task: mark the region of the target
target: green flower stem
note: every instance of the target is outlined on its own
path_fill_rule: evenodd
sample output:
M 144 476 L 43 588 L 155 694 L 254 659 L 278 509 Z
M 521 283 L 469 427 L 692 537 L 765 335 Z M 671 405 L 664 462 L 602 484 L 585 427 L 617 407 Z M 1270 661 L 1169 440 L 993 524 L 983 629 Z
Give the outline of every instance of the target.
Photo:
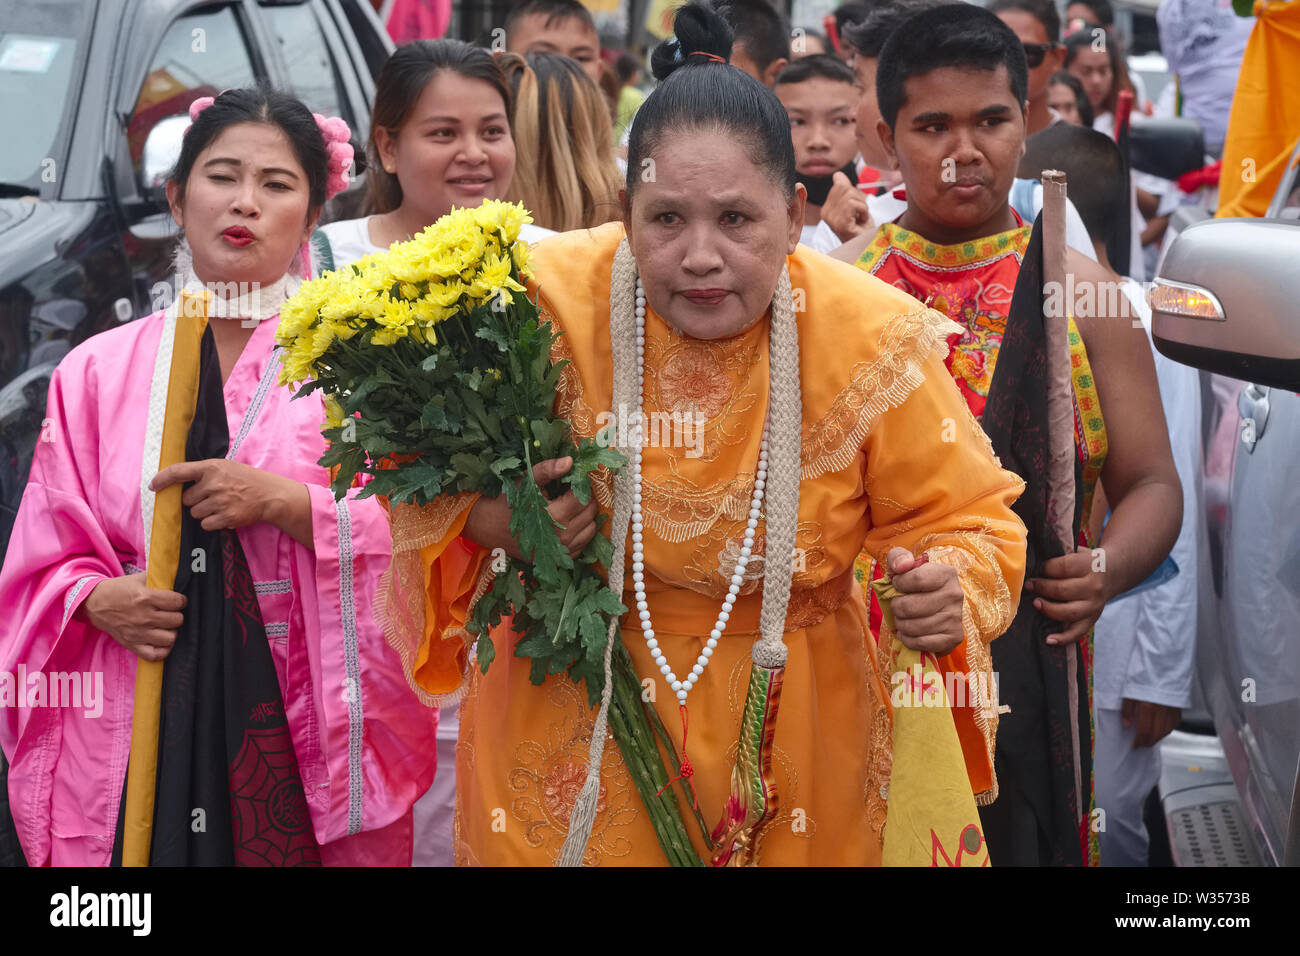
M 639 700 L 641 684 L 627 649 L 620 640 L 614 650 L 613 669 L 617 679 L 621 678 L 624 683 L 630 682 L 636 689 L 636 701 L 640 710 L 644 713 L 653 732 L 662 742 L 673 770 L 673 776 L 679 777 L 681 768 L 674 744 L 657 712 L 656 708 Z M 690 799 L 691 795 L 685 779 L 679 779 L 678 784 L 693 814 L 706 847 L 713 848 L 710 830 L 701 812 Z M 660 784 L 668 779 L 665 774 L 664 780 Z
M 611 702 L 611 709 L 616 711 L 615 735 L 625 753 L 625 760 L 630 756 L 636 769 L 634 775 L 643 803 L 649 811 L 662 847 L 670 862 L 676 865 L 689 865 L 693 856 L 674 796 L 660 792 L 667 780 L 660 760 L 645 726 L 638 726 L 638 706 L 633 698 L 639 693 L 639 687 L 632 687 L 615 678 L 615 695 Z
M 613 676 L 614 686 L 609 713 L 610 725 L 643 803 L 650 817 L 660 844 L 670 864 L 676 866 L 702 866 L 703 862 L 696 853 L 684 826 L 676 799 L 671 790 L 663 790 L 667 778 L 640 701 L 641 685 L 633 678 L 630 685 L 626 673 L 621 670 Z
M 624 755 L 624 761 L 653 827 L 658 841 L 669 865 L 674 866 L 689 865 L 689 858 L 683 854 L 681 835 L 675 832 L 670 815 L 654 796 L 654 789 L 651 770 L 635 747 L 625 747 L 624 743 L 632 736 L 632 732 L 626 725 L 627 714 L 622 705 L 612 701 L 609 713 L 609 726 Z

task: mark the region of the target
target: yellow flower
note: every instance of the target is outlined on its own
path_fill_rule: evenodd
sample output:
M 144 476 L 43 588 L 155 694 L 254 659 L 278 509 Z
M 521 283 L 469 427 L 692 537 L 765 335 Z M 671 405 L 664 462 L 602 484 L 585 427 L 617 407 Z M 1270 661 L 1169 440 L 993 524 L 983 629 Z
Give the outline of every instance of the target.
M 498 234 L 502 243 L 508 245 L 516 240 L 522 224 L 533 221 L 521 204 L 504 202 L 497 200 L 486 200 L 474 212 L 475 221 L 483 231 Z
M 287 346 L 304 334 L 309 334 L 316 322 L 321 306 L 334 295 L 335 282 L 330 272 L 323 277 L 311 280 L 303 284 L 294 296 L 287 300 L 280 312 L 281 319 L 277 328 L 276 340 L 279 345 Z
M 317 309 L 296 295 L 287 301 L 281 309 L 280 320 L 276 332 L 277 344 L 287 346 L 295 340 L 315 322 L 317 315 Z
M 326 352 L 334 340 L 333 328 L 327 325 L 323 325 L 316 328 L 310 342 L 309 359 L 313 362 Z
M 463 275 L 467 272 L 479 268 L 487 250 L 487 243 L 481 231 L 475 230 L 471 231 L 467 230 L 456 236 L 449 248 L 449 253 L 453 260 L 458 263 L 458 272 Z
M 330 324 L 343 320 L 347 320 L 358 313 L 357 304 L 353 296 L 340 292 L 322 305 L 319 316 L 323 323 Z
M 342 406 L 334 396 L 327 393 L 324 397 L 324 403 L 326 411 L 326 426 L 334 428 L 340 427 L 343 423 L 345 416 Z
M 489 297 L 496 290 L 504 286 L 509 279 L 510 262 L 490 255 L 485 261 L 482 268 L 474 277 L 467 292 L 473 299 L 481 301 Z
M 378 320 L 379 324 L 388 330 L 404 329 L 411 325 L 414 319 L 411 304 L 401 299 L 394 300 L 390 299 L 384 305 L 383 313 Z
M 529 274 L 530 256 L 527 241 L 519 240 L 511 248 L 511 257 L 517 272 L 522 276 Z
M 315 378 L 315 371 L 313 363 L 308 359 L 304 350 L 300 349 L 295 349 L 286 353 L 283 358 L 283 362 L 279 379 L 279 385 L 284 386 Z
M 412 302 L 411 307 L 416 320 L 421 326 L 428 327 L 444 320 L 454 313 L 453 309 L 438 304 L 427 298 L 422 298 Z
M 334 333 L 337 339 L 341 341 L 347 341 L 351 339 L 361 331 L 361 325 L 348 322 L 335 322 L 332 327 Z
M 467 290 L 460 282 L 453 280 L 431 286 L 424 300 L 442 308 L 450 309 L 456 305 L 461 297 Z

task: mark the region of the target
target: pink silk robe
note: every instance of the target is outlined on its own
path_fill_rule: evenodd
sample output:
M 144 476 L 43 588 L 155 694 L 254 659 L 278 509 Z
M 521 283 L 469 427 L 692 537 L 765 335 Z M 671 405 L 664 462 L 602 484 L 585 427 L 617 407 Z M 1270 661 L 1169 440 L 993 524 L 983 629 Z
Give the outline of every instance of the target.
M 103 673 L 102 715 L 86 716 L 83 708 L 0 706 L 0 743 L 10 764 L 10 803 L 25 855 L 31 865 L 108 865 L 130 748 L 136 656 L 73 615 L 97 582 L 144 567 L 143 498 L 155 469 L 143 469 L 147 408 L 165 313 L 160 312 L 95 337 L 69 353 L 51 377 L 46 421 L 0 576 L 0 671 L 55 672 Z M 371 611 L 378 580 L 391 561 L 390 525 L 377 499 L 348 497 L 336 504 L 321 466 L 323 406 L 318 393 L 297 400 L 264 372 L 273 358 L 275 318 L 260 323 L 223 388 L 232 446 L 251 407 L 255 416 L 233 459 L 304 483 L 309 488 L 315 553 L 268 523 L 239 529 L 271 647 L 314 829 L 325 865 L 410 865 L 413 803 L 428 789 L 435 771 L 437 710 L 419 703 Z

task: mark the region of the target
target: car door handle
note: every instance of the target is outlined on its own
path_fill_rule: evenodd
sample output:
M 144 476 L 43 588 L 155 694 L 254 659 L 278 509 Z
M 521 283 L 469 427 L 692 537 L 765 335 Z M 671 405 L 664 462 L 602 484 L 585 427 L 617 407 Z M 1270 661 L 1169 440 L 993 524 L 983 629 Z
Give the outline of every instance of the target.
M 1265 430 L 1270 411 L 1269 396 L 1270 388 L 1249 383 L 1242 390 L 1238 397 L 1238 408 L 1242 417 L 1241 430 L 1241 441 L 1246 446 L 1248 453 L 1253 453 L 1255 447 Z

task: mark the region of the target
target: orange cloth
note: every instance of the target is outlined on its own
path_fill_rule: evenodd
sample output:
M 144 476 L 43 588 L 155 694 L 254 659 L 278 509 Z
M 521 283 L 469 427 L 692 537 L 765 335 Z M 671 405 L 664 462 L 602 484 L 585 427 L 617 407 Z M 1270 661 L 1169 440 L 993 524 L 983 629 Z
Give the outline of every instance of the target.
M 890 676 L 883 674 L 852 565 L 863 544 L 880 558 L 897 545 L 955 564 L 982 631 L 966 638 L 984 645 L 1010 624 L 1024 573 L 1024 527 L 1009 508 L 1024 487 L 1019 478 L 999 468 L 943 364 L 947 319 L 862 272 L 801 247 L 788 260 L 799 315 L 804 424 L 797 556 L 785 638 L 790 649 L 774 740 L 780 810 L 758 844 L 760 864 L 879 864 L 891 761 Z M 646 587 L 657 638 L 673 667 L 684 673 L 699 655 L 728 588 L 745 527 L 769 386 L 767 318 L 729 340 L 703 341 L 679 337 L 652 311 L 647 315 L 645 405 L 653 441 L 657 414 L 698 410 L 706 423 L 699 433 L 664 434 L 643 452 Z M 504 651 L 515 639 L 505 630 L 493 635 L 499 651 L 486 677 L 474 672 L 461 712 L 455 854 L 458 864 L 551 864 L 559 853 L 573 802 L 583 782 L 593 715 L 581 688 L 562 675 L 533 687 L 526 662 Z M 612 381 L 608 310 L 611 264 L 624 229 L 618 223 L 550 238 L 531 251 L 542 313 L 564 331 L 552 355 L 572 360 L 560 381 L 557 409 L 585 437 L 609 423 Z M 727 797 L 759 613 L 763 561 L 751 560 L 726 633 L 690 697 L 690 751 L 701 808 L 712 827 Z M 599 806 L 585 863 L 663 865 L 663 856 L 616 745 L 606 750 Z M 681 725 L 674 696 L 657 675 L 634 617 L 625 620 L 624 640 L 638 673 L 654 676 L 655 707 L 679 748 Z M 606 474 L 594 489 L 603 511 L 612 507 L 611 485 Z M 455 642 L 432 641 L 429 657 L 450 652 Z M 706 851 L 689 817 L 686 823 L 703 858 Z M 754 553 L 764 548 L 761 523 Z M 945 426 L 959 424 L 947 442 Z
M 1224 149 L 1217 217 L 1263 217 L 1300 136 L 1300 89 L 1295 72 L 1300 59 L 1300 0 L 1284 2 L 1255 3 L 1256 22 L 1245 49 L 1233 101 Z
M 377 615 L 383 622 L 386 638 L 401 658 L 408 682 L 426 704 L 439 706 L 455 702 L 462 693 L 469 665 L 471 638 L 464 626 L 480 588 L 490 585 L 491 558 L 486 552 L 459 536 L 479 495 L 475 492 L 441 496 L 422 508 L 402 503 L 389 511 L 393 543 L 392 564 L 381 580 Z

